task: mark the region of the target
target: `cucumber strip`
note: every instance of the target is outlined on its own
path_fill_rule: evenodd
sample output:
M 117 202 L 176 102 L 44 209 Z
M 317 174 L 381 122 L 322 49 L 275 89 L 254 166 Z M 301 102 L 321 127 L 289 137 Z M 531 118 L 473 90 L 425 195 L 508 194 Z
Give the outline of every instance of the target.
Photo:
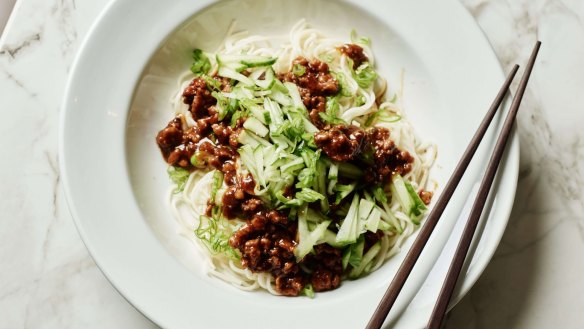
M 243 84 L 247 86 L 253 86 L 254 82 L 250 79 L 242 74 L 233 69 L 228 67 L 223 66 L 221 67 L 220 67 L 218 71 L 218 75 L 224 77 L 232 79 L 238 81 Z
M 298 244 L 294 250 L 294 254 L 296 257 L 297 261 L 302 260 L 308 253 L 312 251 L 314 246 L 318 240 L 322 238 L 331 222 L 330 220 L 325 221 L 319 224 L 315 227 L 313 231 L 309 230 L 307 221 L 306 216 L 306 208 L 299 212 L 298 221 L 298 231 L 297 236 Z
M 378 242 L 372 246 L 365 254 L 362 259 L 360 265 L 352 270 L 349 274 L 349 278 L 353 279 L 357 278 L 363 274 L 365 274 L 365 268 L 370 264 L 374 257 L 378 254 L 381 249 L 381 245 L 380 242 Z
M 254 117 L 250 117 L 244 122 L 243 127 L 261 137 L 265 137 L 269 132 L 268 128 L 263 125 L 259 120 Z
M 358 213 L 359 197 L 356 195 L 354 195 L 349 211 L 347 215 L 343 221 L 339 230 L 337 234 L 336 241 L 338 243 L 344 245 L 355 243 L 358 237 Z
M 264 173 L 264 160 L 262 148 L 264 148 L 260 145 L 258 145 L 254 150 L 253 154 L 254 156 L 258 182 L 262 187 L 266 187 L 266 183 Z
M 306 109 L 303 102 L 302 101 L 300 94 L 296 85 L 290 82 L 285 82 L 284 85 L 287 88 L 288 92 L 292 99 L 293 106 L 299 109 L 303 109 L 306 110 Z
M 427 209 L 426 205 L 424 203 L 416 192 L 413 187 L 409 182 L 404 180 L 404 183 L 410 197 L 413 203 L 412 209 L 412 213 L 416 216 L 416 219 L 420 217 Z M 415 224 L 419 224 L 419 221 L 418 223 Z
M 391 178 L 393 183 L 391 186 L 392 192 L 397 198 L 404 211 L 410 218 L 414 224 L 419 225 L 419 220 L 427 208 L 415 191 L 409 182 L 405 181 L 400 175 L 395 175 Z
M 302 188 L 301 192 L 297 192 L 294 197 L 308 203 L 314 202 L 318 200 L 321 200 L 325 199 L 325 196 L 309 188 Z
M 242 162 L 245 167 L 252 175 L 255 178 L 259 177 L 258 170 L 256 166 L 253 147 L 249 145 L 245 145 L 238 149 L 238 151 Z
M 370 201 L 365 199 L 361 199 L 360 202 L 359 207 L 359 211 L 358 215 L 359 219 L 359 229 L 358 229 L 360 234 L 366 231 L 365 226 L 366 226 L 366 222 L 372 210 L 375 206 L 375 204 L 374 203 Z
M 353 181 L 353 183 L 346 185 L 337 184 L 334 188 L 334 191 L 337 192 L 336 197 L 335 204 L 340 204 L 340 202 L 352 192 L 355 188 L 357 183 Z
M 379 229 L 379 227 L 381 220 L 381 213 L 376 206 L 375 208 L 373 208 L 366 221 L 365 222 L 365 229 L 374 233 Z
M 326 196 L 326 192 L 327 188 L 326 183 L 326 170 L 327 170 L 325 162 L 319 159 L 316 164 L 316 178 L 315 180 L 317 184 L 317 191 L 324 196 Z M 330 208 L 328 198 L 324 197 L 326 198 L 321 199 L 320 202 L 321 210 L 327 214 Z
M 252 134 L 247 132 L 244 130 L 239 133 L 237 137 L 238 142 L 244 145 L 249 145 L 253 147 L 260 145 L 260 142 L 252 136 Z
M 410 216 L 413 204 L 411 200 L 404 182 L 403 178 L 399 175 L 394 175 L 392 178 L 392 183 L 390 187 L 392 194 L 392 196 L 396 197 L 398 201 L 406 215 Z
M 387 202 L 383 202 L 381 203 L 383 207 L 383 208 L 376 206 L 378 207 L 381 214 L 381 219 L 387 222 L 395 228 L 397 232 L 401 233 L 403 232 L 403 228 L 401 226 L 400 222 L 396 217 L 392 211 L 391 208 Z
M 215 170 L 213 174 L 213 180 L 210 198 L 214 203 L 216 200 L 217 193 L 223 184 L 223 174 L 221 171 Z
M 280 125 L 284 122 L 283 113 L 281 109 L 277 103 L 268 98 L 264 98 L 264 108 L 269 112 L 271 121 L 270 124 L 270 130 L 272 131 L 276 131 Z
M 273 85 L 271 88 L 271 93 L 270 98 L 271 98 L 275 101 L 284 106 L 291 106 L 292 104 L 292 100 L 289 96 L 288 90 L 284 85 L 284 84 L 277 79 L 276 78 Z
M 239 65 L 243 66 L 247 68 L 267 66 L 271 66 L 277 61 L 277 57 L 271 57 L 255 55 L 247 54 L 232 55 L 218 54 L 216 57 L 218 64 L 226 66 L 229 65 Z
M 245 58 L 240 61 L 243 64 L 250 68 L 255 67 L 270 66 L 274 64 L 277 60 L 277 57 L 271 57 L 267 58 L 263 57 L 257 57 L 255 58 Z
M 349 163 L 344 162 L 340 162 L 339 165 L 339 175 L 345 177 L 352 179 L 356 179 L 361 177 L 363 176 L 363 172 L 361 169 L 354 165 Z
M 348 264 L 352 266 L 354 268 L 358 267 L 361 263 L 362 262 L 365 243 L 365 240 L 363 235 L 362 235 L 358 238 L 357 242 L 349 247 L 350 253 L 348 261 Z
M 300 157 L 298 157 L 298 158 L 294 160 L 287 163 L 280 168 L 281 171 L 284 172 L 295 171 L 293 170 L 301 169 L 305 167 L 303 159 Z
M 245 145 L 249 145 L 255 148 L 256 146 L 260 144 L 266 147 L 268 147 L 272 146 L 272 144 L 266 140 L 256 135 L 252 132 L 248 130 L 244 130 L 239 133 L 238 138 L 238 142 Z
M 269 123 L 266 120 L 266 115 L 267 113 L 269 117 L 269 113 L 263 107 L 256 105 L 251 105 L 253 106 L 248 106 L 249 112 L 250 110 L 251 115 L 261 122 L 261 123 L 265 125 Z
M 377 230 L 378 230 L 386 232 L 391 231 L 395 232 L 396 231 L 392 225 L 388 223 L 383 220 L 380 219 L 378 223 L 378 225 Z
M 330 230 L 327 229 L 324 234 L 322 238 L 318 240 L 316 244 L 326 243 L 336 248 L 339 248 L 343 246 L 343 244 L 340 244 L 336 242 L 336 234 Z
M 329 183 L 327 188 L 327 192 L 330 196 L 334 194 L 334 189 L 338 181 L 338 171 L 339 167 L 337 163 L 331 163 L 328 174 Z
M 273 69 L 272 68 L 268 68 L 265 72 L 264 79 L 260 79 L 258 78 L 254 80 L 255 84 L 259 87 L 265 90 L 267 90 L 271 89 L 275 82 L 275 74 Z
M 305 131 L 311 134 L 313 134 L 319 131 L 319 130 L 307 117 L 303 116 L 302 115 L 302 119 Z
M 308 222 L 317 223 L 317 224 L 323 222 L 327 220 L 329 220 L 326 216 L 315 210 L 311 208 L 308 208 L 307 211 L 306 217 Z

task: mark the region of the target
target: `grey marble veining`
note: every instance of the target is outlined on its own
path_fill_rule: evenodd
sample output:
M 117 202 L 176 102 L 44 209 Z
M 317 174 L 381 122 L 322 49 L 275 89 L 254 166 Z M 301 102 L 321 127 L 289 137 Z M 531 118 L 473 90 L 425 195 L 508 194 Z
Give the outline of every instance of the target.
M 584 271 L 584 259 L 581 255 L 584 248 L 584 207 L 582 172 L 584 168 L 582 139 L 584 134 L 580 127 L 584 121 L 582 85 L 584 81 L 584 3 L 580 1 L 527 1 L 501 0 L 497 1 L 463 1 L 486 33 L 504 67 L 523 60 L 534 41 L 539 38 L 544 44 L 537 67 L 532 77 L 517 123 L 521 144 L 520 176 L 514 207 L 507 230 L 495 256 L 473 289 L 449 315 L 446 328 L 581 328 L 584 318 L 579 306 L 584 302 L 584 289 L 578 279 Z
M 509 69 L 515 62 L 524 63 L 536 39 L 543 40 L 543 46 L 538 65 L 532 77 L 517 123 L 521 146 L 520 176 L 515 204 L 508 227 L 495 256 L 473 289 L 448 316 L 446 328 L 582 328 L 584 313 L 580 311 L 584 298 L 584 287 L 581 283 L 584 272 L 584 199 L 582 195 L 584 178 L 584 0 L 461 0 L 484 30 L 504 68 Z M 71 220 L 61 187 L 57 150 L 58 115 L 67 75 L 80 42 L 107 1 L 42 0 L 21 0 L 11 25 L 7 27 L 0 48 L 0 106 L 4 119 L 0 121 L 0 133 L 8 138 L 0 139 L 0 184 L 3 194 L 0 204 L 0 302 L 1 328 L 152 328 L 156 327 L 125 301 L 106 280 L 88 254 Z

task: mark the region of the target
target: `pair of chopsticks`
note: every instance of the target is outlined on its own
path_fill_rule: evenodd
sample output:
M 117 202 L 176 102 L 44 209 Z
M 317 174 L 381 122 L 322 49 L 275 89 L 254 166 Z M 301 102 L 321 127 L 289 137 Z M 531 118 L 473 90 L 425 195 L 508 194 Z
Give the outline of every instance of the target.
M 413 268 L 463 175 L 498 109 L 502 103 L 509 88 L 520 66 L 515 65 L 509 74 L 490 108 L 455 169 L 453 174 L 445 186 L 444 190 L 426 220 L 411 248 L 367 325 L 366 329 L 380 329 Z M 440 293 L 427 326 L 428 329 L 439 329 L 444 317 L 458 278 L 471 243 L 492 184 L 509 137 L 541 44 L 539 40 L 535 46 L 504 123 L 489 162 L 484 176 L 464 230 Z

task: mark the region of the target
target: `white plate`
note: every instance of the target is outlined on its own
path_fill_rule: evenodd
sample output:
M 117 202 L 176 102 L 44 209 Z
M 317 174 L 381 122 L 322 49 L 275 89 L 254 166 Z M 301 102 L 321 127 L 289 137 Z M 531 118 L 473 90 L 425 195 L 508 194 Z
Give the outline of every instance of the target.
M 168 100 L 176 90 L 176 78 L 189 65 L 191 48 L 215 49 L 231 20 L 237 19 L 239 27 L 263 34 L 285 32 L 301 17 L 333 35 L 347 38 L 352 27 L 372 38 L 379 71 L 394 85 L 398 83 L 401 70 L 405 71 L 404 90 L 405 111 L 421 136 L 438 144 L 439 156 L 433 176 L 443 186 L 503 80 L 501 69 L 489 45 L 467 12 L 454 0 L 367 1 L 273 0 L 212 1 L 208 0 L 118 0 L 112 2 L 89 33 L 76 60 L 69 82 L 62 119 L 61 148 L 61 166 L 70 208 L 82 237 L 96 262 L 115 287 L 138 309 L 155 322 L 166 328 L 276 328 L 358 328 L 364 326 L 405 255 L 404 250 L 371 275 L 356 281 L 348 281 L 335 291 L 319 294 L 315 299 L 278 297 L 263 293 L 242 292 L 205 276 L 198 267 L 192 246 L 176 235 L 174 224 L 163 199 L 169 184 L 154 136 L 172 116 Z M 401 318 L 397 326 L 409 328 L 422 325 L 441 279 L 429 274 L 441 253 L 474 185 L 480 180 L 480 174 L 495 139 L 495 131 L 491 128 L 434 233 L 390 315 L 392 322 L 397 320 L 416 294 L 420 293 Z M 518 169 L 518 141 L 514 136 L 499 177 L 488 223 L 481 227 L 482 235 L 457 295 L 456 301 L 472 286 L 492 256 L 505 228 L 514 198 Z M 440 262 L 434 272 L 443 271 L 445 264 Z M 408 249 L 415 237 L 411 237 L 403 248 Z

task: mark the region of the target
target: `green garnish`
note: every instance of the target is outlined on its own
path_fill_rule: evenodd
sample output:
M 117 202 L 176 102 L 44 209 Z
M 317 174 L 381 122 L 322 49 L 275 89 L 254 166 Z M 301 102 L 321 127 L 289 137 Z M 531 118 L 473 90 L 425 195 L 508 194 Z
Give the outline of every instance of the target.
M 203 75 L 208 73 L 211 69 L 211 64 L 209 59 L 205 53 L 201 50 L 196 48 L 193 52 L 192 56 L 194 61 L 191 67 L 191 71 L 196 75 Z
M 334 125 L 340 124 L 347 125 L 345 121 L 339 117 L 340 105 L 339 106 L 338 96 L 333 97 L 329 96 L 327 98 L 325 112 L 320 112 L 319 115 L 322 120 L 327 123 Z
M 188 170 L 178 167 L 173 166 L 169 166 L 167 170 L 167 172 L 171 181 L 177 185 L 177 189 L 176 192 L 182 192 L 190 174 Z
M 377 79 L 377 74 L 369 62 L 365 62 L 359 66 L 353 73 L 353 77 L 358 84 L 362 88 L 369 88 L 373 82 Z
M 213 254 L 224 254 L 234 260 L 239 260 L 240 256 L 237 250 L 233 248 L 229 245 L 229 237 L 231 233 L 225 218 L 220 214 L 220 210 L 216 207 L 211 217 L 205 216 L 200 216 L 198 227 L 194 231 L 195 234 Z
M 303 65 L 297 64 L 295 64 L 292 69 L 292 73 L 297 76 L 302 76 L 306 73 L 306 69 Z

